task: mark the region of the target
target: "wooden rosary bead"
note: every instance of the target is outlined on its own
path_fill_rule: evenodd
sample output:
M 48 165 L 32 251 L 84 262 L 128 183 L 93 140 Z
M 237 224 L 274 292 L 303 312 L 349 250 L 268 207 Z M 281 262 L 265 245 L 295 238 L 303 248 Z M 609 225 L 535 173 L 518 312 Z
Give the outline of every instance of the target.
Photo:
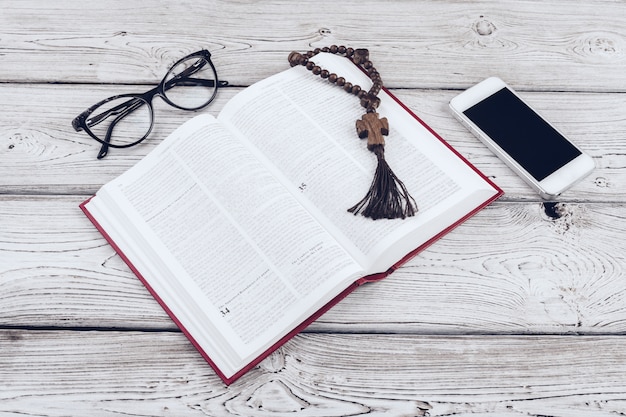
M 369 50 L 362 48 L 356 49 L 343 46 L 332 45 L 328 47 L 316 48 L 303 54 L 294 51 L 290 54 L 288 59 L 291 66 L 302 65 L 308 70 L 324 79 L 328 79 L 332 83 L 342 88 L 347 92 L 356 96 L 360 99 L 360 104 L 370 113 L 379 106 L 380 100 L 377 96 L 382 88 L 383 83 L 380 75 L 369 58 Z M 310 60 L 310 59 L 321 52 L 329 52 L 335 54 L 340 54 L 350 59 L 357 65 L 361 67 L 372 81 L 372 85 L 369 91 L 365 91 L 358 85 L 354 85 L 338 75 L 320 67 Z
M 361 106 L 366 108 L 369 112 L 371 109 L 375 109 L 379 106 L 380 102 L 380 99 L 374 95 L 373 95 L 369 93 L 367 94 L 362 96 L 360 102 Z
M 369 53 L 367 49 L 358 49 L 354 51 L 353 60 L 353 62 L 358 65 L 362 65 L 366 62 L 368 61 L 368 57 Z
M 292 67 L 300 64 L 302 58 L 303 58 L 302 54 L 299 53 L 295 51 L 291 52 L 288 58 L 288 60 L 290 64 Z

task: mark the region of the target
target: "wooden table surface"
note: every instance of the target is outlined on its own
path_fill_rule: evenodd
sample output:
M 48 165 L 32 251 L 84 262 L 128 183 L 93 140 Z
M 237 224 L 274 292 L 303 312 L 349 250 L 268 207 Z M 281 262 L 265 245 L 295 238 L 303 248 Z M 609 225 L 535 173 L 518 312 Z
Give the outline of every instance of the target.
M 394 1 L 140 1 L 0 0 L 0 416 L 610 416 L 626 414 L 626 2 L 614 0 Z M 388 88 L 505 191 L 506 195 L 429 248 L 387 279 L 361 288 L 235 383 L 226 387 L 77 207 L 80 202 L 135 163 L 192 114 L 173 109 L 156 100 L 156 128 L 146 142 L 129 150 L 113 150 L 105 160 L 96 160 L 98 145 L 85 134 L 72 131 L 71 120 L 82 110 L 105 97 L 126 92 L 142 92 L 158 82 L 172 62 L 196 49 L 209 48 L 220 77 L 231 82 L 206 111 L 216 115 L 231 96 L 250 84 L 287 68 L 287 53 L 334 44 L 368 48 Z M 446 103 L 461 90 L 493 74 L 501 77 L 594 158 L 598 169 L 556 201 L 544 202 L 452 117 Z

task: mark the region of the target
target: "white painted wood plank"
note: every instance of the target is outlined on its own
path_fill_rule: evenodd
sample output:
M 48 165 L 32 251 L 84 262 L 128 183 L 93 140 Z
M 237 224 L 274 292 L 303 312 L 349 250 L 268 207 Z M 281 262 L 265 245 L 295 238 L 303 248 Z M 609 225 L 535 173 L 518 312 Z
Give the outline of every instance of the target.
M 0 361 L 0 416 L 238 415 L 243 416 L 383 416 L 601 416 L 625 414 L 626 255 L 626 140 L 624 65 L 626 61 L 626 14 L 622 1 L 598 0 L 574 4 L 570 1 L 375 1 L 324 2 L 252 1 L 170 2 L 0 0 Z M 157 104 L 157 129 L 145 145 L 95 161 L 96 146 L 85 135 L 73 132 L 70 120 L 88 105 L 113 94 L 144 90 L 158 81 L 172 61 L 203 46 L 212 51 L 220 76 L 238 87 L 225 89 L 208 111 L 215 114 L 239 88 L 287 68 L 287 53 L 334 43 L 369 48 L 386 84 L 440 134 L 505 189 L 507 195 L 417 257 L 387 279 L 358 290 L 231 387 L 225 387 L 134 276 L 79 211 L 77 204 L 108 180 L 128 169 L 190 115 Z M 445 104 L 457 91 L 493 74 L 501 76 L 594 157 L 599 169 L 560 199 L 564 205 L 546 206 L 512 173 L 449 115 Z
M 623 204 L 566 204 L 546 209 L 539 203 L 498 203 L 487 208 L 435 244 L 383 281 L 362 287 L 313 324 L 310 331 L 373 332 L 402 332 L 426 334 L 479 333 L 626 333 L 626 283 L 624 276 L 626 245 L 626 211 Z M 83 327 L 154 328 L 176 329 L 173 324 L 135 277 L 79 210 L 80 197 L 34 197 L 0 196 L 0 325 Z
M 2 2 L 0 50 L 3 61 L 0 71 L 0 80 L 16 82 L 28 81 L 125 83 L 150 82 L 161 77 L 167 64 L 189 52 L 205 46 L 213 51 L 220 72 L 237 84 L 247 85 L 285 68 L 287 54 L 292 50 L 308 50 L 310 45 L 344 44 L 370 48 L 378 68 L 390 87 L 464 88 L 494 73 L 525 89 L 562 91 L 624 91 L 623 68 L 626 57 L 626 15 L 620 1 L 577 2 L 574 7 L 570 1 L 494 1 L 464 2 L 454 1 L 420 2 L 362 0 L 349 2 L 303 1 L 295 9 L 289 0 L 272 2 L 240 1 L 185 2 L 108 0 L 96 3 L 65 0 L 51 2 L 32 1 Z
M 467 416 L 471 415 L 524 416 L 548 415 L 559 416 L 602 416 L 622 413 L 626 406 L 626 354 L 623 337 L 431 337 L 384 335 L 299 335 L 230 387 L 225 387 L 199 355 L 180 333 L 104 332 L 64 332 L 4 330 L 0 332 L 0 413 L 4 416 L 30 415 L 47 416 L 75 415 L 108 416 L 128 415 L 165 416 L 243 415 L 248 416 L 361 416 Z
M 72 119 L 90 105 L 109 96 L 139 90 L 136 86 L 0 85 L 0 112 L 3 116 L 0 121 L 0 193 L 92 194 L 102 185 L 131 167 L 178 126 L 196 113 L 172 109 L 159 100 L 155 100 L 156 121 L 153 133 L 144 143 L 129 149 L 113 149 L 104 160 L 96 160 L 98 144 L 83 132 L 74 132 L 71 126 Z M 593 174 L 561 197 L 565 201 L 623 201 L 626 196 L 626 118 L 623 110 L 626 106 L 626 97 L 622 94 L 526 93 L 527 100 L 595 159 L 597 167 Z M 487 175 L 494 179 L 506 192 L 505 200 L 540 200 L 537 195 L 483 145 L 451 116 L 446 103 L 455 95 L 456 91 L 404 90 L 391 90 L 439 134 Z M 217 115 L 227 100 L 242 89 L 227 88 L 220 91 L 216 100 L 204 111 Z

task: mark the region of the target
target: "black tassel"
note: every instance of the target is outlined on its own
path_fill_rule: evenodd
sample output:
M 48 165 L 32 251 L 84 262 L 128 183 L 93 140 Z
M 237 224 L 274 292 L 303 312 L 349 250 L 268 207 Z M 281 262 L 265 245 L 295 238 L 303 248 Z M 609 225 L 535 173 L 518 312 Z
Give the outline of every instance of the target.
M 418 210 L 416 202 L 410 194 L 401 180 L 400 181 L 388 164 L 384 157 L 384 145 L 377 145 L 370 148 L 371 151 L 376 154 L 378 161 L 378 165 L 371 186 L 365 197 L 348 211 L 356 215 L 360 213 L 364 216 L 375 220 L 382 218 L 392 219 L 409 217 L 415 215 Z

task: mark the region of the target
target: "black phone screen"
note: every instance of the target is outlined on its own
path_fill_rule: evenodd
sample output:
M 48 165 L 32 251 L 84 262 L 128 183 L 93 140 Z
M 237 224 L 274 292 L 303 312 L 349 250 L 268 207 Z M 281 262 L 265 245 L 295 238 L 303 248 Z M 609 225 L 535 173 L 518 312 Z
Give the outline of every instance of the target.
M 545 178 L 581 154 L 579 150 L 507 88 L 505 87 L 463 112 L 468 118 L 534 177 L 539 181 Z

